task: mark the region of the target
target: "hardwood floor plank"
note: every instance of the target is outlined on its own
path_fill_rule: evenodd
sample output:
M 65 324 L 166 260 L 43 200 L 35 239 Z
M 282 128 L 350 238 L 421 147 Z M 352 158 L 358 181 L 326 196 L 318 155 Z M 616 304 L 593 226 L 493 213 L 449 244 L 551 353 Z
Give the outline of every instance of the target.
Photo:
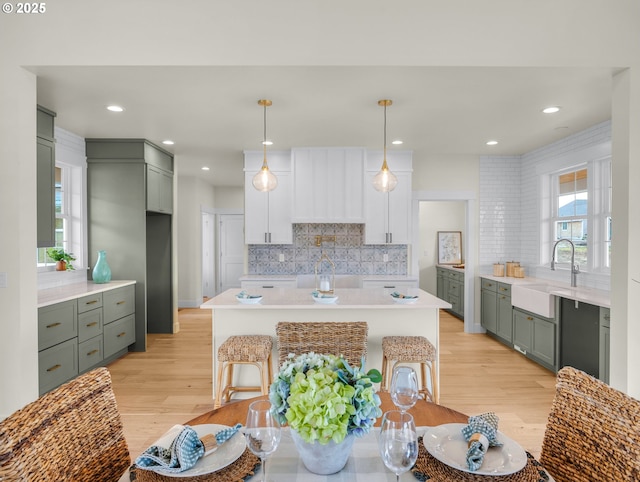
M 211 310 L 183 309 L 179 311 L 180 332 L 174 335 L 160 334 L 148 334 L 148 352 L 130 353 L 109 365 L 116 397 L 130 451 L 133 459 L 174 424 L 183 423 L 197 415 L 213 409 L 211 368 L 212 364 Z M 440 396 L 442 404 L 469 415 L 495 410 L 500 418 L 500 430 L 517 441 L 535 457 L 539 457 L 542 440 L 555 389 L 555 374 L 538 365 L 486 335 L 464 333 L 462 321 L 445 312 L 440 313 Z

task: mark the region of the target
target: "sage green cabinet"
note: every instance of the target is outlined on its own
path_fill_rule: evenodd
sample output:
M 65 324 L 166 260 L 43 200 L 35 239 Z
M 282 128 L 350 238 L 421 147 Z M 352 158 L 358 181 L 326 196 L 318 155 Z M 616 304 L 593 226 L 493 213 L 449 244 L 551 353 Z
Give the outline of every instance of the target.
M 135 285 L 127 285 L 121 287 L 42 307 L 38 311 L 39 386 L 39 393 L 43 394 L 82 373 L 100 365 L 108 363 L 125 354 L 129 346 L 135 343 Z
M 55 245 L 55 154 L 54 121 L 56 113 L 37 105 L 36 139 L 37 147 L 37 166 L 36 170 L 37 182 L 37 247 L 51 247 Z
M 173 251 L 172 240 L 173 219 L 172 212 L 173 155 L 143 139 L 86 139 L 87 165 L 88 217 L 88 234 L 90 261 L 94 265 L 99 250 L 106 250 L 113 278 L 135 280 L 139 287 L 135 292 L 135 351 L 146 350 L 146 333 L 174 333 L 172 266 Z
M 494 335 L 502 342 L 512 347 L 513 339 L 513 327 L 511 297 L 511 285 L 507 283 L 497 282 L 493 280 L 485 278 L 481 278 L 481 324 L 490 334 Z
M 600 307 L 600 322 L 599 345 L 599 378 L 606 383 L 609 383 L 610 344 L 610 309 L 605 307 Z
M 463 271 L 455 271 L 445 268 L 437 267 L 437 296 L 453 306 L 447 311 L 464 320 L 464 283 L 465 277 Z
M 557 370 L 557 325 L 555 320 L 542 317 L 518 308 L 514 306 L 513 311 L 513 342 L 514 348 L 523 354 L 549 369 L 555 371 Z

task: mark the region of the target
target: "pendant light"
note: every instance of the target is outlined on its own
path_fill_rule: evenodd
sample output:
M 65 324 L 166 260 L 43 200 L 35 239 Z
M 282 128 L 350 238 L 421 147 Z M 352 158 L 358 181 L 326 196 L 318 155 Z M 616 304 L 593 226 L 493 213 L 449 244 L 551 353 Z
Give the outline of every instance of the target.
M 396 186 L 398 181 L 396 176 L 388 169 L 386 157 L 387 135 L 386 136 L 387 122 L 386 112 L 388 106 L 392 105 L 392 100 L 385 99 L 377 101 L 379 105 L 384 107 L 384 139 L 383 162 L 380 171 L 373 177 L 373 185 L 376 190 L 382 192 L 391 192 Z
M 272 101 L 267 99 L 262 99 L 258 101 L 259 105 L 263 106 L 264 111 L 263 124 L 264 129 L 263 142 L 263 150 L 264 154 L 262 167 L 258 173 L 253 178 L 252 182 L 255 189 L 262 192 L 268 192 L 274 190 L 277 186 L 278 181 L 276 175 L 268 168 L 266 149 L 268 143 L 267 139 L 266 120 L 266 108 L 272 105 Z

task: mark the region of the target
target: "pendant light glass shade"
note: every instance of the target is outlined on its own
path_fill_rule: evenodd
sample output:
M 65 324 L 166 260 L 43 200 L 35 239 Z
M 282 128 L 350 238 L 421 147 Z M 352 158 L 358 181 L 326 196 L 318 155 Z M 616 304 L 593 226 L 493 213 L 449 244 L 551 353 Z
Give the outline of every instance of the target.
M 382 192 L 389 192 L 395 189 L 398 181 L 396 176 L 388 169 L 386 157 L 386 148 L 387 144 L 386 139 L 386 110 L 387 106 L 392 105 L 392 101 L 385 99 L 378 101 L 378 105 L 385 107 L 384 108 L 384 138 L 383 161 L 380 171 L 373 177 L 373 185 L 376 190 Z
M 272 101 L 267 99 L 262 99 L 258 101 L 259 105 L 263 106 L 264 110 L 263 133 L 264 131 L 263 142 L 263 151 L 264 155 L 263 160 L 263 164 L 260 170 L 253 178 L 252 183 L 255 189 L 262 192 L 268 192 L 274 190 L 277 186 L 277 178 L 273 172 L 269 169 L 267 159 L 266 148 L 267 144 L 266 127 L 266 108 L 272 105 Z

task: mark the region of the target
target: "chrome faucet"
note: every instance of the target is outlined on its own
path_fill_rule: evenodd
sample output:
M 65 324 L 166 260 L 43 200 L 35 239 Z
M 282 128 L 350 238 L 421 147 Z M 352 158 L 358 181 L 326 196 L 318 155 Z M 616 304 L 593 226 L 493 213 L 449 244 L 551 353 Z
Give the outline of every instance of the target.
M 575 246 L 573 242 L 568 239 L 564 238 L 555 242 L 552 252 L 551 263 L 551 270 L 555 270 L 555 258 L 556 248 L 559 243 L 564 242 L 568 242 L 571 247 L 571 287 L 577 287 L 577 274 L 579 274 L 579 266 L 575 262 Z

